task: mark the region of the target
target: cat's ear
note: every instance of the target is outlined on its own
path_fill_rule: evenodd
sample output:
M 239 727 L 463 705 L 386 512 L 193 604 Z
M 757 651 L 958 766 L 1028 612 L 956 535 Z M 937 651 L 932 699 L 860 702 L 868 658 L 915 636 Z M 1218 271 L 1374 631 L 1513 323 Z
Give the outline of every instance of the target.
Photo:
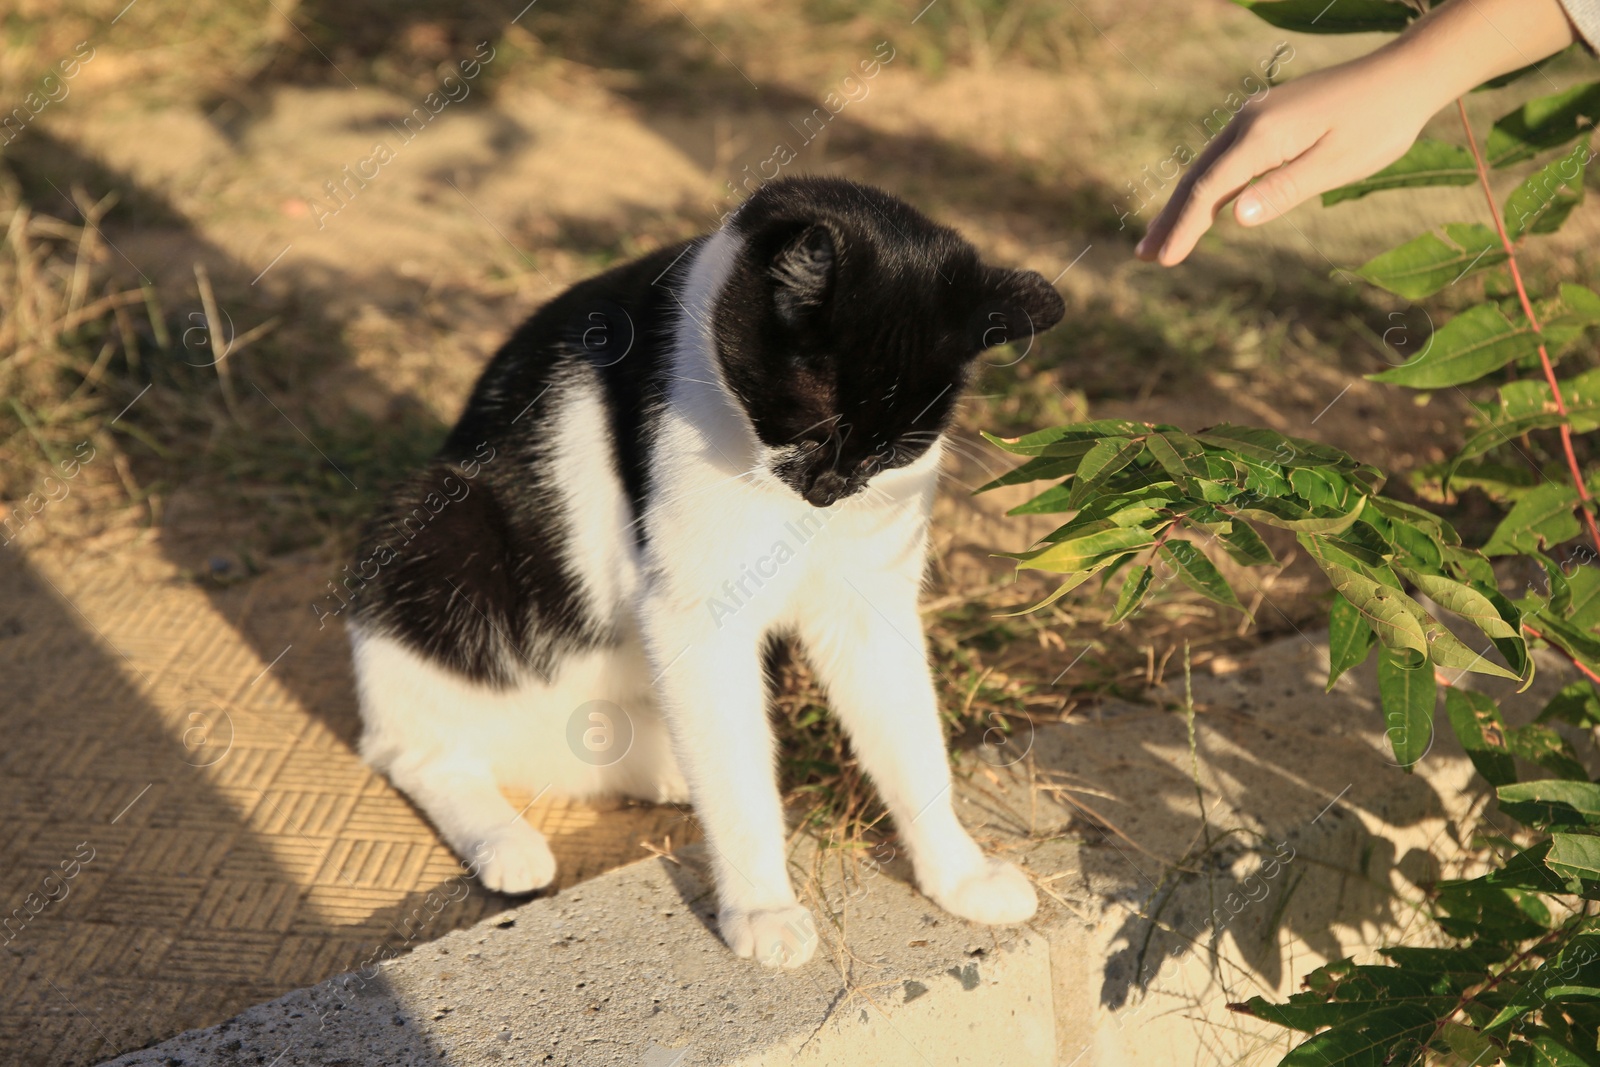
M 1065 302 L 1049 282 L 1036 271 L 995 269 L 990 272 L 987 297 L 974 317 L 973 343 L 980 350 L 1008 343 L 1028 344 L 1034 336 L 1058 324 L 1065 315 Z
M 799 230 L 782 243 L 771 260 L 768 272 L 774 286 L 774 301 L 779 318 L 790 327 L 797 327 L 826 302 L 834 277 L 837 251 L 834 239 L 829 229 L 820 224 L 811 224 Z

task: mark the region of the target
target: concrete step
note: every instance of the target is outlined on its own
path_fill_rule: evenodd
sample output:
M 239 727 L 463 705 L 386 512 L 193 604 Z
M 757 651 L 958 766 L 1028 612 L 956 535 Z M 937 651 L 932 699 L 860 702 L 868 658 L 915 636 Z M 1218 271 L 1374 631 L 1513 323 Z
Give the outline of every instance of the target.
M 791 859 L 796 886 L 818 916 L 824 947 L 810 964 L 791 972 L 770 971 L 732 956 L 719 940 L 702 847 L 631 865 L 417 948 L 414 952 L 276 999 L 218 1025 L 109 1062 L 130 1065 L 553 1064 L 670 1067 L 698 1065 L 1149 1065 L 1277 1062 L 1291 1037 L 1227 1010 L 1228 1002 L 1291 992 L 1306 972 L 1329 960 L 1429 934 L 1416 906 L 1431 879 L 1472 871 L 1468 834 L 1483 816 L 1487 794 L 1445 729 L 1414 774 L 1392 766 L 1368 668 L 1323 694 L 1327 652 L 1322 639 L 1294 637 L 1193 679 L 1193 748 L 1181 677 L 1149 692 L 1149 704 L 1109 703 L 964 757 L 958 809 L 983 844 L 1023 865 L 1041 887 L 1041 914 L 1026 926 L 991 930 L 951 918 L 914 890 L 902 859 L 873 870 L 854 852 L 824 849 L 802 837 Z M 1528 719 L 1563 678 L 1547 669 L 1539 686 L 1507 706 L 1514 724 Z

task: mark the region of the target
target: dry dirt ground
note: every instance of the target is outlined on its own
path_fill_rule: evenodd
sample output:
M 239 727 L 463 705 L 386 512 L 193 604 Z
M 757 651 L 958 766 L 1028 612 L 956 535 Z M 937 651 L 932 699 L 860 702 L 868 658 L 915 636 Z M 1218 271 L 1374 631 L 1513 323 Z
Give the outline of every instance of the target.
M 533 307 L 598 268 L 709 228 L 764 174 L 833 173 L 879 184 L 967 233 L 990 259 L 1040 269 L 1068 298 L 1066 323 L 1027 353 L 995 359 L 964 406 L 949 491 L 939 505 L 931 620 L 952 703 L 1066 717 L 1103 691 L 1138 694 L 1188 641 L 1197 665 L 1226 670 L 1230 651 L 1316 623 L 1320 585 L 1294 556 L 1283 573 L 1256 575 L 1255 627 L 1173 595 L 1115 634 L 1099 629 L 1106 606 L 1087 593 L 1020 623 L 991 618 L 1038 592 L 1015 584 L 990 553 L 1023 548 L 1046 527 L 1002 515 L 1018 498 L 965 492 L 1006 466 L 976 430 L 1015 432 L 1093 415 L 1203 426 L 1227 419 L 1320 438 L 1401 473 L 1442 457 L 1461 430 L 1461 396 L 1419 397 L 1363 381 L 1426 337 L 1427 315 L 1336 274 L 1429 225 L 1483 213 L 1474 189 L 1397 194 L 1325 210 L 1315 204 L 1250 235 L 1225 224 L 1177 271 L 1136 263 L 1130 248 L 1168 186 L 1150 177 L 1181 143 L 1194 151 L 1275 51 L 1287 78 L 1371 47 L 1376 40 L 1287 37 L 1228 4 L 913 2 L 757 4 L 746 0 L 467 3 L 445 15 L 417 3 L 13 3 L 0 36 L 0 90 L 9 109 L 76 56 L 74 72 L 0 149 L 13 289 L 0 338 L 0 498 L 16 517 L 58 459 L 86 441 L 94 454 L 65 494 L 6 530 L 0 592 L 0 911 L 18 904 L 83 841 L 93 853 L 66 894 L 6 937 L 0 1059 L 83 1064 L 199 1024 L 505 906 L 463 883 L 417 814 L 351 755 L 355 726 L 341 631 L 311 610 L 338 574 L 355 525 L 391 479 L 437 444 L 488 354 Z M 595 812 L 543 805 L 529 814 L 554 832 L 569 879 L 683 840 L 694 828 L 678 811 Z M 1529 261 L 1535 275 L 1591 273 L 1597 214 L 1590 205 Z M 50 314 L 105 305 L 61 343 L 30 343 L 27 292 Z M 1571 85 L 1582 69 L 1557 62 L 1548 78 Z

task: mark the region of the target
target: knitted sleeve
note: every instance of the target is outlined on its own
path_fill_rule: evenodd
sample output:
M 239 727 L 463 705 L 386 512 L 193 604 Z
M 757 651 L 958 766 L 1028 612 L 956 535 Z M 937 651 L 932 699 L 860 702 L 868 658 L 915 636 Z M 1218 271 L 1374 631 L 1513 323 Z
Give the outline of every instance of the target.
M 1600 0 L 1561 0 L 1562 6 L 1580 36 L 1591 52 L 1600 51 Z

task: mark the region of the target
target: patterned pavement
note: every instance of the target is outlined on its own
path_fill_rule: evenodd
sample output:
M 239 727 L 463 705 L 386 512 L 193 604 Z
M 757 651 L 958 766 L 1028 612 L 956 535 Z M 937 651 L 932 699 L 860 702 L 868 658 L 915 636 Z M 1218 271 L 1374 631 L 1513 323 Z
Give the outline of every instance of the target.
M 240 585 L 218 589 L 188 578 L 148 546 L 74 559 L 0 552 L 0 1063 L 84 1065 L 229 1016 L 243 1008 L 477 921 L 511 903 L 461 878 L 457 863 L 410 804 L 358 760 L 352 749 L 357 727 L 343 636 L 333 626 L 319 632 L 309 604 L 327 578 L 323 564 L 283 565 Z M 551 837 L 563 887 L 647 855 L 640 842 L 679 844 L 698 835 L 677 809 L 631 806 L 605 811 L 547 799 L 529 807 L 524 817 Z

